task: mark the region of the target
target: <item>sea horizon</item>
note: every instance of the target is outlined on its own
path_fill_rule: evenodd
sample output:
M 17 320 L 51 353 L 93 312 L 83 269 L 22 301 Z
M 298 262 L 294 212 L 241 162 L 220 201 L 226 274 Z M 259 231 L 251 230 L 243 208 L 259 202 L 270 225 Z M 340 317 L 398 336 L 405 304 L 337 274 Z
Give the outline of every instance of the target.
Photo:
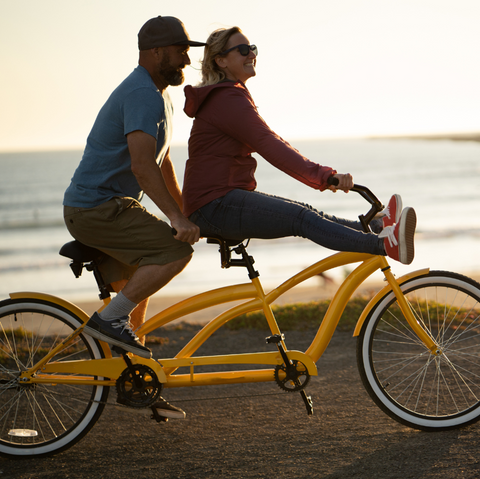
M 462 131 L 452 132 L 434 132 L 412 133 L 373 134 L 347 136 L 311 137 L 295 137 L 286 140 L 289 142 L 334 141 L 367 140 L 416 140 L 439 141 L 445 140 L 456 141 L 468 141 L 480 142 L 480 131 Z M 37 146 L 10 148 L 0 148 L 0 154 L 19 153 L 40 152 L 77 151 L 84 149 L 84 145 L 59 145 L 41 146 Z M 188 145 L 188 139 L 172 141 L 171 146 L 175 147 Z

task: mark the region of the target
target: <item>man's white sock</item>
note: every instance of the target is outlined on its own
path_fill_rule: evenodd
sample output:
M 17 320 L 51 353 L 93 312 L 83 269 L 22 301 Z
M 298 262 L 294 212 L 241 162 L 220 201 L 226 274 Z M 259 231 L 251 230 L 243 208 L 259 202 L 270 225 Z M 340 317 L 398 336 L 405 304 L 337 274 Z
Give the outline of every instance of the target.
M 110 321 L 116 319 L 124 317 L 129 316 L 133 310 L 138 305 L 124 296 L 122 292 L 119 292 L 102 311 L 98 314 L 100 318 L 106 321 Z

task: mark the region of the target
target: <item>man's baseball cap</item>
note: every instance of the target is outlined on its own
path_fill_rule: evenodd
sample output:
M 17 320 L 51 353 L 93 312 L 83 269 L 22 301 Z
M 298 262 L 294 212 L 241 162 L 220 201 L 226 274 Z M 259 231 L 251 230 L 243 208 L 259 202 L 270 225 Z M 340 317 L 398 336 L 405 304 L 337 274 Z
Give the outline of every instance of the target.
M 147 50 L 153 48 L 174 45 L 205 46 L 207 44 L 190 40 L 189 36 L 182 22 L 177 18 L 169 16 L 158 16 L 147 21 L 140 30 L 138 34 L 138 44 L 139 50 Z

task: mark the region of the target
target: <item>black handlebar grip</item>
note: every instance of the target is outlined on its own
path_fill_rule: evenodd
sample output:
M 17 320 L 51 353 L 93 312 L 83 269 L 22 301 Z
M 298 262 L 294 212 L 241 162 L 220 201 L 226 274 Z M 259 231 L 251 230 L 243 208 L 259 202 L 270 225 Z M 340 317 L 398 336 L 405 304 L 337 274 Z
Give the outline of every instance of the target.
M 338 186 L 339 182 L 339 179 L 332 175 L 332 176 L 329 177 L 327 181 L 328 184 L 334 186 Z
M 172 235 L 175 236 L 177 235 L 177 230 L 175 228 L 171 228 Z

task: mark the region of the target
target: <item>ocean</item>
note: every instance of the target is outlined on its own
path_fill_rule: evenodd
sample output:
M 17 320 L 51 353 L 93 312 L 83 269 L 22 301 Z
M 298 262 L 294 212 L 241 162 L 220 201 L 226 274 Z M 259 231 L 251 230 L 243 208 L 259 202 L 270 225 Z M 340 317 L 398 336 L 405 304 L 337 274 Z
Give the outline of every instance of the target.
M 412 270 L 427 267 L 473 274 L 480 274 L 480 143 L 442 140 L 376 140 L 293 141 L 293 145 L 305 156 L 316 162 L 333 167 L 339 171 L 352 173 L 356 182 L 368 187 L 386 204 L 393 193 L 401 194 L 405 206 L 414 206 L 418 219 L 415 260 L 410 267 L 391 261 L 393 272 L 400 275 Z M 75 278 L 68 265 L 69 261 L 58 254 L 60 247 L 72 239 L 63 224 L 62 209 L 63 194 L 82 155 L 82 150 L 0 153 L 0 299 L 6 298 L 11 291 L 38 291 L 59 296 L 72 301 L 97 299 L 97 291 L 93 277 L 85 271 L 80 279 Z M 302 238 L 287 238 L 278 240 L 252 240 L 248 251 L 254 256 L 264 287 L 268 290 L 307 266 L 333 253 Z M 358 194 L 326 191 L 322 193 L 304 186 L 276 169 L 257 155 L 259 164 L 256 176 L 259 190 L 308 203 L 319 209 L 339 216 L 354 218 L 368 210 L 368 205 Z M 202 240 L 195 247 L 195 254 L 189 266 L 157 295 L 185 295 L 248 280 L 243 268 L 221 269 L 217 247 Z M 186 145 L 174 145 L 171 152 L 180 183 L 187 155 Z M 144 203 L 148 209 L 162 216 L 150 200 L 145 198 Z M 349 271 L 343 270 L 331 272 L 332 279 L 340 279 Z M 318 285 L 313 278 L 308 285 Z M 372 279 L 382 279 L 380 274 Z

